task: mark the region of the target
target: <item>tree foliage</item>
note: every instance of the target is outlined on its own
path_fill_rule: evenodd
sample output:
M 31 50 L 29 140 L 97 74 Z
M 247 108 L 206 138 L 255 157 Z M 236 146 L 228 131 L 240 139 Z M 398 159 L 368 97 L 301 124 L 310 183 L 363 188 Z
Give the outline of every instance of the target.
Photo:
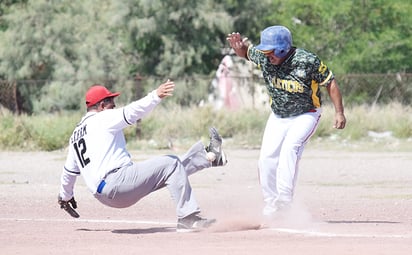
M 412 71 L 410 63 L 412 44 L 412 29 L 410 25 L 412 21 L 411 13 L 412 5 L 409 1 L 395 0 L 391 1 L 387 0 L 352 0 L 336 1 L 318 0 L 308 1 L 291 0 L 289 1 L 273 1 L 271 10 L 277 10 L 266 16 L 273 23 L 283 24 L 291 28 L 295 46 L 306 48 L 315 52 L 331 65 L 332 69 L 341 74 L 350 73 L 385 73 L 408 72 Z
M 180 88 L 174 98 L 179 104 L 188 105 L 202 101 L 207 93 L 207 77 L 212 74 L 227 51 L 226 34 L 235 31 L 241 32 L 255 44 L 259 43 L 260 31 L 269 25 L 282 24 L 288 26 L 292 32 L 295 46 L 305 48 L 318 54 L 337 74 L 358 73 L 385 73 L 412 72 L 410 62 L 412 55 L 412 16 L 412 4 L 402 0 L 345 0 L 341 1 L 315 0 L 311 1 L 289 0 L 236 1 L 232 0 L 87 0 L 8 0 L 0 2 L 0 77 L 10 81 L 17 81 L 25 101 L 30 101 L 34 111 L 50 111 L 64 109 L 78 109 L 85 90 L 93 83 L 103 83 L 109 87 L 113 85 L 133 90 L 125 100 L 136 96 L 135 90 L 144 90 L 136 87 L 135 75 L 155 77 L 140 83 L 144 87 L 153 88 L 153 82 L 160 82 L 168 78 L 174 79 Z

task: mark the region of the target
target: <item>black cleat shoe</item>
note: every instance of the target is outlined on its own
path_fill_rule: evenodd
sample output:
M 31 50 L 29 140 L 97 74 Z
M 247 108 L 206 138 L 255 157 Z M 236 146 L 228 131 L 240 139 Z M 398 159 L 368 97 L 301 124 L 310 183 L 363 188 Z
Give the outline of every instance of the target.
M 217 221 L 214 219 L 208 219 L 200 217 L 197 213 L 195 213 L 178 220 L 177 227 L 177 232 L 182 233 L 193 232 L 200 231 L 209 227 L 214 223 Z
M 216 155 L 216 159 L 212 162 L 212 166 L 221 166 L 226 165 L 227 161 L 226 155 L 222 150 L 221 145 L 222 147 L 222 139 L 215 127 L 211 127 L 209 130 L 210 142 L 209 146 L 206 149 L 206 151 L 214 153 Z

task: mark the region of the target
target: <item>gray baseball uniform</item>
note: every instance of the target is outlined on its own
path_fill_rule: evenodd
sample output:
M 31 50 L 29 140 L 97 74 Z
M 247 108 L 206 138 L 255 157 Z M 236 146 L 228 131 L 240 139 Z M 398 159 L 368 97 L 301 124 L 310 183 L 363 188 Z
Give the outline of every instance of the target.
M 88 112 L 76 127 L 70 139 L 67 157 L 61 177 L 61 186 L 59 194 L 62 199 L 66 201 L 71 199 L 74 195 L 74 186 L 77 176 L 81 174 L 88 188 L 100 202 L 111 207 L 122 208 L 131 206 L 148 194 L 163 187 L 167 186 L 176 204 L 176 210 L 178 218 L 182 218 L 200 210 L 195 199 L 187 176 L 202 169 L 213 166 L 207 158 L 204 146 L 200 141 L 193 145 L 187 153 L 180 158 L 172 155 L 158 157 L 140 162 L 133 162 L 127 150 L 123 129 L 131 125 L 151 112 L 161 100 L 154 91 L 143 98 L 131 103 L 125 107 L 97 112 Z

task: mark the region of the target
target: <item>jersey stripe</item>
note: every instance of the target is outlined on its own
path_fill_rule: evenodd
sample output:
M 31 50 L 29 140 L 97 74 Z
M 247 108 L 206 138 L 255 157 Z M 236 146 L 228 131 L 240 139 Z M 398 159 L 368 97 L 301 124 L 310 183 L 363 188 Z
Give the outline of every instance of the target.
M 64 170 L 69 173 L 71 174 L 80 175 L 81 173 L 77 171 L 72 171 L 68 170 L 65 166 L 64 169 Z
M 123 110 L 123 117 L 125 121 L 128 125 L 132 125 L 132 123 L 129 123 L 129 122 L 126 118 L 124 110 L 124 107 Z
M 320 99 L 317 94 L 318 94 L 319 86 L 317 82 L 313 80 L 312 81 L 311 85 L 312 93 L 312 99 L 313 105 L 317 108 L 319 108 L 321 106 Z
M 321 83 L 320 82 L 320 86 L 322 86 L 328 82 L 329 82 L 330 78 L 331 78 L 333 74 L 330 70 L 329 74 L 325 80 Z
M 82 122 L 80 122 L 75 126 L 77 127 L 81 126 L 85 121 L 86 120 L 91 117 L 95 115 L 97 112 L 93 113 L 85 117 L 80 121 Z

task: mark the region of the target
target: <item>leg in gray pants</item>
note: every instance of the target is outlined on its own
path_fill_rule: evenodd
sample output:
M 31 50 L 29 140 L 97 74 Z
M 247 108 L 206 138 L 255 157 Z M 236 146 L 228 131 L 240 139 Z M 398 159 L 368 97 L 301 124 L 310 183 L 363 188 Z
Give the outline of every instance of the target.
M 186 154 L 181 157 L 170 155 L 162 156 L 140 162 L 135 162 L 131 165 L 120 169 L 116 172 L 109 175 L 105 178 L 106 184 L 101 193 L 96 193 L 95 197 L 104 204 L 111 207 L 122 208 L 131 206 L 150 193 L 166 186 L 169 190 L 173 199 L 176 203 L 176 213 L 178 218 L 182 218 L 189 215 L 200 211 L 192 191 L 188 176 L 198 171 L 212 166 L 211 162 L 207 159 L 205 149 L 203 144 L 200 140 L 190 148 Z

